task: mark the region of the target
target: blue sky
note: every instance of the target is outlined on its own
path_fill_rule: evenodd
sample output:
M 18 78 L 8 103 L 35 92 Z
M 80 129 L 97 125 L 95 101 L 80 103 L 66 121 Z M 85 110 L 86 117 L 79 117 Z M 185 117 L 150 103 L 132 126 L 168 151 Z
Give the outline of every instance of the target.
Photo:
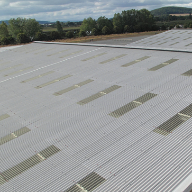
M 8 20 L 11 18 L 23 17 L 28 18 L 35 18 L 36 20 L 57 21 L 55 20 L 64 21 L 80 21 L 86 18 L 91 17 L 95 19 L 101 16 L 105 16 L 108 18 L 112 18 L 115 13 L 119 13 L 124 10 L 135 9 L 140 9 L 145 8 L 151 10 L 162 7 L 167 6 L 180 6 L 185 7 L 192 8 L 192 0 L 53 0 L 19 0 L 21 1 L 13 0 L 0 0 L 0 20 Z

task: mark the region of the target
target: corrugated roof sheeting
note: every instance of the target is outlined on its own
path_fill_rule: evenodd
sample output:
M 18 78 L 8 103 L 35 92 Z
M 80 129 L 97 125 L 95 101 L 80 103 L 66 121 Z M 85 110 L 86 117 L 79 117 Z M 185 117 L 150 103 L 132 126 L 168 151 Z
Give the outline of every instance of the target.
M 7 50 L 0 54 L 0 82 L 1 96 L 0 105 L 2 110 L 0 116 L 0 191 L 63 191 L 73 188 L 78 190 L 103 191 L 174 191 L 192 172 L 191 162 L 192 154 L 191 138 L 192 134 L 191 127 L 192 118 L 185 119 L 179 126 L 166 136 L 153 131 L 179 112 L 190 116 L 192 112 L 183 110 L 192 103 L 191 95 L 192 91 L 190 71 L 192 56 L 188 53 L 164 52 L 149 50 L 140 50 L 103 47 L 31 43 L 14 49 Z M 169 31 L 156 36 L 151 37 L 150 42 L 159 41 L 160 46 L 166 46 L 171 35 L 176 43 L 182 39 L 190 43 L 189 31 Z M 3 174 L 34 156 L 43 159 L 40 163 L 33 162 L 25 171 L 21 171 L 8 181 Z M 109 115 L 109 114 L 133 101 L 141 104 L 117 118 Z M 43 150 L 53 146 L 60 151 L 44 160 L 47 156 Z M 171 59 L 178 60 L 154 71 L 148 70 Z M 62 91 L 74 85 L 79 87 L 64 93 Z M 141 100 L 143 95 L 149 94 L 154 95 L 149 99 Z M 17 72 L 31 66 L 34 68 L 24 71 Z M 126 67 L 121 67 L 133 61 L 137 61 Z M 68 74 L 72 76 L 58 80 Z M 84 106 L 77 103 L 85 101 Z M 79 84 L 88 80 L 89 78 L 89 83 Z M 47 84 L 39 89 L 35 87 Z M 182 38 L 180 32 L 185 32 Z M 147 39 L 141 40 L 147 44 Z M 7 142 L 2 139 L 8 137 Z M 103 60 L 108 62 L 100 64 Z M 189 74 L 183 75 L 187 70 Z M 98 180 L 98 186 L 94 180 Z M 57 96 L 53 95 L 62 92 Z M 4 74 L 13 74 L 8 76 Z M 169 126 L 164 128 L 168 130 Z

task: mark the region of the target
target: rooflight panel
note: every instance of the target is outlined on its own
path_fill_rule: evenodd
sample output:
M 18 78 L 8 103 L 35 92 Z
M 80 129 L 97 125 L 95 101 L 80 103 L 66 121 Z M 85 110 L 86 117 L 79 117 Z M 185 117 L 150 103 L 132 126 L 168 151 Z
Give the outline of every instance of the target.
M 93 172 L 91 173 L 85 177 L 76 184 L 70 187 L 69 189 L 65 190 L 65 192 L 91 192 L 97 188 L 107 180 L 96 173 L 94 172 Z
M 147 70 L 151 71 L 155 71 L 163 67 L 165 67 L 165 66 L 177 61 L 179 59 L 171 59 L 163 63 L 149 69 Z
M 5 119 L 11 116 L 7 115 L 9 114 L 4 114 L 0 116 L 0 121 Z
M 123 65 L 122 66 L 122 67 L 126 67 L 137 63 L 146 59 L 150 58 L 150 56 L 145 56 L 136 60 Z
M 82 105 L 83 105 L 88 103 L 96 99 L 98 99 L 98 98 L 103 96 L 113 91 L 115 91 L 115 90 L 120 88 L 122 86 L 114 85 L 100 92 L 93 95 L 78 102 L 76 103 Z
M 104 64 L 111 61 L 115 60 L 122 57 L 126 56 L 128 54 L 122 54 L 120 55 L 119 55 L 110 59 L 106 60 L 102 62 L 100 62 L 100 64 Z
M 45 160 L 47 158 L 51 156 L 60 151 L 61 150 L 53 145 L 49 146 L 51 147 L 46 148 L 46 149 L 41 151 L 41 152 L 36 154 L 22 162 L 11 168 L 1 173 L 1 176 L 7 181 L 8 181 L 20 174 L 36 165 L 41 162 Z M 2 183 L 3 185 L 3 182 Z
M 1 70 L 0 71 L 1 72 L 11 69 L 13 69 L 17 67 L 23 65 L 21 64 L 17 64 L 19 65 L 15 65 Z
M 0 185 L 4 184 L 6 181 L 2 175 L 0 173 Z
M 59 58 L 62 58 L 76 54 L 82 52 L 82 50 L 81 50 L 79 51 L 78 51 L 65 55 Z
M 60 151 L 60 149 L 53 145 L 52 145 L 47 148 L 43 150 L 39 153 L 40 155 L 47 159 L 48 158 L 56 153 Z
M 87 80 L 86 80 L 77 84 L 62 90 L 54 93 L 53 95 L 58 96 L 73 90 L 87 84 L 93 82 L 94 80 L 89 79 Z
M 0 139 L 0 145 L 1 145 L 14 139 L 30 131 L 30 129 L 26 127 L 24 127 L 16 131 L 5 136 L 1 138 Z
M 171 118 L 156 128 L 154 131 L 155 132 L 163 135 L 166 136 L 169 134 L 178 127 L 190 118 L 190 117 L 185 116 L 177 114 Z
M 156 128 L 154 131 L 155 132 L 166 136 L 167 135 L 170 133 L 186 121 L 190 118 L 191 118 L 192 114 L 192 104 L 191 104 L 185 108 L 179 112 L 179 113 L 172 117 L 168 120 Z
M 156 94 L 151 93 L 147 93 L 142 96 L 127 104 L 114 111 L 109 114 L 109 115 L 114 117 L 117 118 L 125 114 L 135 108 L 141 105 L 154 97 L 158 95 Z
M 22 69 L 18 71 L 13 72 L 5 75 L 3 76 L 8 76 L 13 75 L 24 71 L 34 68 L 32 67 L 28 67 L 23 69 Z
M 25 83 L 31 81 L 45 76 L 50 74 L 54 73 L 54 71 L 51 71 L 44 73 L 40 75 L 30 78 L 21 82 L 21 83 Z
M 102 53 L 88 58 L 81 60 L 83 61 L 87 61 L 95 58 L 103 55 L 107 53 L 105 52 L 106 53 Z
M 66 75 L 64 76 L 59 78 L 48 82 L 40 85 L 34 88 L 38 89 L 41 88 L 42 88 L 49 85 L 57 82 L 63 80 L 72 76 L 73 75 Z
M 46 56 L 50 56 L 55 55 L 69 50 L 71 49 L 67 49 L 65 50 L 64 50 L 54 53 L 48 55 Z
M 191 76 L 192 74 L 192 69 L 190 70 L 189 70 L 182 74 L 182 75 L 187 76 Z

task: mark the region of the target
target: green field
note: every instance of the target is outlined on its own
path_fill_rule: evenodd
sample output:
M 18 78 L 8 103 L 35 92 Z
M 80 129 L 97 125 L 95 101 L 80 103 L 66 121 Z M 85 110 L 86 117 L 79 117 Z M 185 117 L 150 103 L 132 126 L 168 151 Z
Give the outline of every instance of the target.
M 43 27 L 43 32 L 57 31 L 57 28 L 51 27 Z M 65 31 L 72 30 L 76 30 L 80 29 L 80 26 L 76 26 L 72 27 L 64 27 L 63 30 Z

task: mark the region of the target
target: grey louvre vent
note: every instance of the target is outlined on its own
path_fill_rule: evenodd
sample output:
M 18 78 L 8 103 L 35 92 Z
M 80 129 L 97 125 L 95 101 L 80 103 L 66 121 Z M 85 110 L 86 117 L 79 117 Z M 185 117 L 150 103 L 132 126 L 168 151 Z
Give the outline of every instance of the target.
M 135 108 L 141 105 L 145 102 L 151 99 L 156 96 L 158 95 L 156 94 L 151 93 L 148 93 L 144 94 L 144 95 L 129 103 L 123 106 L 109 114 L 110 115 L 117 118 L 125 114 Z
M 126 54 L 122 54 L 122 55 L 117 56 L 110 59 L 106 60 L 102 62 L 100 62 L 100 64 L 104 64 L 111 61 L 115 60 L 122 57 L 126 56 Z
M 59 78 L 48 82 L 40 85 L 36 87 L 34 87 L 38 89 L 44 87 L 57 82 L 70 77 L 73 75 L 66 75 L 64 76 Z
M 84 59 L 84 60 L 81 61 L 87 61 L 95 58 L 103 55 L 107 53 L 102 53 L 97 55 Z
M 192 114 L 192 104 L 182 110 L 177 114 L 172 117 L 168 120 L 159 126 L 155 129 L 154 128 L 154 132 L 161 134 L 166 136 L 167 135 L 170 133 L 186 121 L 190 118 L 191 118 Z
M 82 82 L 80 82 L 80 83 L 67 88 L 60 91 L 54 93 L 53 95 L 58 96 L 73 90 L 87 84 L 94 81 L 94 80 L 89 79 L 87 80 L 86 80 Z
M 0 145 L 1 145 L 14 139 L 30 131 L 30 129 L 26 127 L 24 127 L 10 134 L 8 134 L 8 135 L 1 138 L 0 139 Z
M 8 76 L 16 74 L 30 69 L 34 67 L 28 67 L 23 69 L 22 69 L 18 71 L 13 72 L 6 75 L 4 76 Z
M 137 63 L 146 59 L 150 58 L 150 56 L 145 56 L 141 58 L 136 60 L 123 65 L 122 66 L 122 67 L 126 67 Z
M 65 55 L 59 58 L 61 58 L 67 57 L 81 52 L 83 51 L 81 50 L 79 51 L 78 51 Z
M 34 155 L 26 160 L 7 170 L 1 173 L 2 179 L 3 179 L 7 181 L 11 180 L 11 179 L 27 170 L 31 168 L 39 163 L 43 161 L 47 158 L 61 150 L 52 145 L 39 153 Z
M 94 172 L 91 173 L 85 177 L 76 184 L 71 187 L 64 192 L 91 192 L 101 185 L 103 183 L 107 180 L 105 179 L 96 173 Z
M 0 121 L 5 119 L 11 116 L 7 115 L 9 114 L 4 114 L 0 116 Z
M 192 74 L 192 69 L 190 70 L 189 70 L 182 74 L 182 75 L 187 76 L 191 76 Z
M 165 66 L 177 61 L 179 59 L 171 59 L 163 63 L 149 69 L 149 71 L 154 71 L 159 69 Z
M 42 77 L 50 74 L 54 73 L 54 71 L 50 71 L 46 73 L 44 73 L 42 74 L 28 79 L 21 82 L 22 83 L 26 83 L 26 82 L 34 80 Z
M 121 87 L 122 86 L 114 85 L 100 92 L 93 95 L 78 102 L 76 103 L 82 105 L 83 105 L 88 103 L 96 99 L 98 99 L 98 98 L 103 96 Z

